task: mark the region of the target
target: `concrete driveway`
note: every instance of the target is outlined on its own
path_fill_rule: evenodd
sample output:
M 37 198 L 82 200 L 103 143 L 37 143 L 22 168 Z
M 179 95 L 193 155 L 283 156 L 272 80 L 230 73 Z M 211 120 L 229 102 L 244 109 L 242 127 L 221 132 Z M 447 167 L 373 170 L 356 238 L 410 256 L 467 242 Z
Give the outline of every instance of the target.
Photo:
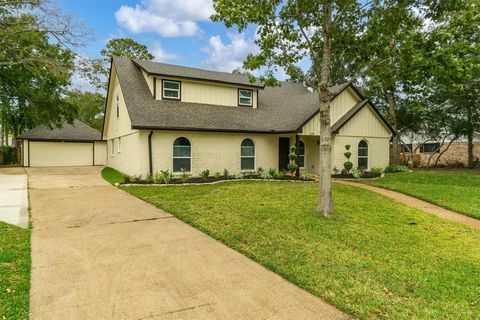
M 101 179 L 99 166 L 78 168 L 31 168 L 27 170 L 29 175 L 33 228 L 32 236 L 31 319 L 266 319 L 346 319 L 345 315 L 314 296 L 300 289 L 240 254 L 166 213 L 108 184 Z
M 28 228 L 28 194 L 27 187 L 28 189 L 27 176 L 24 168 L 16 167 L 9 168 L 0 168 L 0 221 L 15 225 L 24 228 Z

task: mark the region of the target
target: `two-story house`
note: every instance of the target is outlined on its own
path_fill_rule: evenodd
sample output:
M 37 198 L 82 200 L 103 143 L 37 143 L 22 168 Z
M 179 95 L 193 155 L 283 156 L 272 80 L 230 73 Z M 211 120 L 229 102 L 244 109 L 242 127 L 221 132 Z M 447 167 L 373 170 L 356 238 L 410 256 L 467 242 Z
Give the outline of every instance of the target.
M 272 168 L 285 169 L 288 163 L 289 146 L 296 144 L 298 148 L 300 169 L 317 174 L 319 163 L 319 133 L 318 96 L 300 84 L 284 83 L 279 87 L 265 87 L 259 82 L 253 83 L 245 76 L 132 59 L 113 57 L 111 65 L 102 138 L 107 141 L 107 165 L 130 175 L 144 175 L 167 169 L 176 173 L 183 171 L 196 175 L 207 168 L 212 172 L 222 172 L 226 169 L 233 174 L 238 172 Z M 331 87 L 331 118 L 333 138 L 332 167 L 341 170 L 345 161 L 345 145 L 350 144 L 354 166 L 368 169 L 375 166 L 385 167 L 389 162 L 389 143 L 394 130 L 370 102 L 350 83 Z

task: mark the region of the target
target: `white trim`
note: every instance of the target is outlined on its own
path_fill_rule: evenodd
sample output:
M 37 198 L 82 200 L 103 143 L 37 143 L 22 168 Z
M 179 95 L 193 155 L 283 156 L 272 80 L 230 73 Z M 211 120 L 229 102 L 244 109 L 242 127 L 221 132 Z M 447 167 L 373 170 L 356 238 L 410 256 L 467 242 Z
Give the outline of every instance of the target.
M 180 81 L 168 80 L 162 79 L 162 99 L 167 99 L 180 100 L 181 98 L 181 83 Z M 166 96 L 165 93 L 166 90 L 171 91 L 177 92 L 178 94 L 178 96 L 176 97 Z M 178 89 L 166 88 L 165 87 L 165 83 L 173 83 L 178 85 Z
M 256 144 L 254 140 L 254 139 L 248 137 L 243 139 L 242 140 L 240 144 L 240 170 L 241 172 L 245 172 L 256 171 L 257 166 L 256 163 Z M 241 154 L 242 147 L 242 143 L 247 139 L 253 142 L 254 153 L 253 156 L 243 156 Z M 242 164 L 241 160 L 244 158 L 251 158 L 253 157 L 254 161 L 254 168 L 252 169 L 242 169 Z
M 118 142 L 117 149 L 117 153 L 121 153 L 121 137 L 119 137 L 117 138 Z
M 369 144 L 368 140 L 364 139 L 362 139 L 358 142 L 357 147 L 357 167 L 359 167 L 359 159 L 367 159 L 367 165 L 365 169 L 368 170 L 369 168 Z M 358 150 L 359 152 L 360 147 L 359 146 L 362 141 L 365 141 L 366 145 L 367 143 L 366 151 L 367 149 L 367 155 L 365 156 L 360 156 Z M 362 149 L 366 149 L 365 148 L 362 147 Z
M 299 139 L 299 145 L 301 141 L 302 142 L 304 146 L 303 151 L 304 149 L 303 160 L 304 158 L 304 163 L 303 163 L 304 165 L 300 167 L 299 165 L 300 170 L 301 169 L 304 169 L 306 166 L 306 146 L 305 142 L 301 139 Z M 299 156 L 300 158 L 300 155 Z
M 190 171 L 185 171 L 185 173 L 192 174 L 193 170 L 193 164 L 192 160 L 193 156 L 193 152 L 192 143 L 190 139 L 184 136 L 179 136 L 175 138 L 172 143 L 172 173 L 175 174 L 180 174 L 184 172 L 180 171 L 174 171 L 174 160 L 177 159 L 190 159 Z M 173 152 L 175 145 L 175 141 L 180 138 L 184 138 L 188 140 L 190 145 L 190 157 L 178 157 L 174 156 Z
M 238 104 L 241 106 L 253 106 L 253 90 L 241 89 L 239 89 L 238 92 Z M 241 103 L 241 99 L 243 98 L 244 99 L 250 99 L 250 102 L 248 103 Z M 247 92 L 251 95 L 249 97 L 242 94 L 242 92 Z

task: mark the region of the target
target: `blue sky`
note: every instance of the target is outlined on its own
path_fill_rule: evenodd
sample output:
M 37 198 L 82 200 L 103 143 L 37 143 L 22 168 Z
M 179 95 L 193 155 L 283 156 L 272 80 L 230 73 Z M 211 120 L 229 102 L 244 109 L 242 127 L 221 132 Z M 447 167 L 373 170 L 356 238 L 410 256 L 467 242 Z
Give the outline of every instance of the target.
M 109 39 L 120 37 L 129 37 L 148 46 L 149 50 L 155 55 L 157 61 L 229 72 L 240 66 L 249 52 L 253 52 L 257 49 L 253 43 L 254 26 L 251 27 L 241 34 L 235 29 L 227 29 L 223 24 L 211 22 L 209 17 L 213 11 L 211 0 L 93 0 L 57 0 L 60 8 L 66 13 L 71 14 L 78 18 L 87 28 L 92 30 L 93 38 L 86 46 L 76 50 L 81 54 L 91 57 L 96 57 Z M 73 83 L 82 88 L 81 79 L 76 78 Z

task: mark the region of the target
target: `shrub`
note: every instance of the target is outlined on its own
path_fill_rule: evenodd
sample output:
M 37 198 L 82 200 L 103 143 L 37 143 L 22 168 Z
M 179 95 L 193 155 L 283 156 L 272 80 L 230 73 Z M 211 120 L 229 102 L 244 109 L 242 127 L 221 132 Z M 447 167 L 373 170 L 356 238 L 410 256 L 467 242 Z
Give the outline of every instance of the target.
M 207 169 L 203 170 L 200 174 L 200 176 L 204 178 L 204 179 L 208 179 L 208 178 L 210 174 L 210 173 L 209 169 Z
M 260 177 L 263 179 L 273 179 L 274 177 L 273 173 L 272 175 L 269 169 L 268 171 L 265 171 L 261 173 Z
M 335 166 L 334 166 L 333 170 L 335 174 L 338 174 L 339 173 L 339 169 Z
M 277 173 L 277 170 L 274 168 L 270 168 L 268 171 L 268 172 L 271 177 L 276 177 Z
M 133 183 L 137 183 L 142 181 L 142 175 L 140 174 L 138 175 L 133 175 L 131 178 L 131 182 Z
M 219 180 L 221 176 L 221 173 L 219 172 L 215 172 L 214 174 L 214 178 L 217 180 Z
M 264 171 L 265 170 L 261 167 L 260 166 L 257 170 L 258 175 L 261 175 Z
M 301 176 L 301 179 L 305 181 L 311 180 L 312 177 L 311 176 L 308 172 L 303 172 Z
M 402 165 L 389 164 L 384 170 L 385 173 L 393 173 L 404 172 L 408 172 L 409 170 L 410 169 L 406 166 Z
M 276 171 L 274 177 L 277 179 L 283 179 L 285 175 L 285 172 L 283 171 Z
M 163 176 L 160 172 L 156 172 L 158 173 L 155 173 L 152 177 L 153 182 L 157 184 L 161 183 L 163 180 Z
M 160 171 L 161 175 L 161 179 L 163 183 L 168 184 L 174 179 L 174 176 L 172 172 L 171 173 L 168 169 L 166 170 L 162 170 Z
M 149 175 L 148 173 L 145 177 L 145 181 L 148 183 L 152 183 L 153 181 L 153 175 L 149 173 Z
M 344 168 L 347 174 L 348 174 L 353 167 L 353 163 L 349 161 L 345 162 L 344 163 Z
M 287 166 L 288 169 L 291 174 L 294 175 L 298 167 L 298 165 L 294 162 L 290 162 Z
M 128 175 L 125 175 L 124 178 L 124 183 L 125 183 L 127 184 L 132 182 L 132 177 Z
M 345 168 L 347 175 L 353 167 L 353 163 L 351 161 L 350 163 L 351 152 L 349 152 L 350 146 L 351 145 L 345 145 L 345 149 L 347 150 L 344 154 L 345 157 L 347 161 L 345 161 L 343 165 L 344 165 L 344 170 Z
M 18 163 L 17 154 L 17 147 L 7 146 L 0 146 L 0 165 L 4 164 L 6 165 Z
M 245 177 L 243 172 L 239 172 L 235 175 L 235 179 L 243 179 Z
M 371 172 L 375 177 L 381 176 L 382 172 L 383 174 L 383 169 L 380 167 L 372 167 Z
M 356 169 L 352 171 L 352 174 L 355 179 L 359 179 L 363 177 L 364 175 L 364 173 L 362 169 L 357 167 Z
M 225 168 L 223 172 L 223 174 L 224 178 L 228 179 L 230 177 L 228 169 Z
M 287 166 L 288 171 L 289 171 L 293 176 L 298 168 L 298 164 L 296 162 L 298 155 L 297 157 L 296 150 L 296 146 L 292 145 L 290 148 L 290 152 L 288 156 L 289 158 L 289 162 Z
M 180 179 L 183 182 L 181 183 L 185 183 L 188 182 L 190 178 L 190 174 L 189 174 L 182 168 L 181 170 Z

